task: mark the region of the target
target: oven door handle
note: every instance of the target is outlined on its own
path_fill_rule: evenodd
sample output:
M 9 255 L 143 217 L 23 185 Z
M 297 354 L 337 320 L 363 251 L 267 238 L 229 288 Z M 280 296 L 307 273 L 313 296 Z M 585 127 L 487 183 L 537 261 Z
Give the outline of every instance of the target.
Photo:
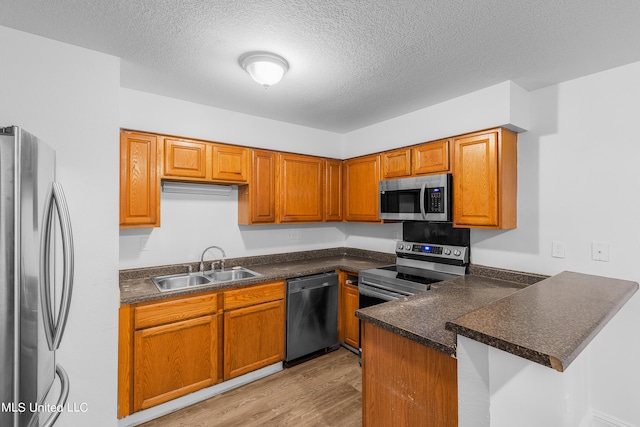
M 420 208 L 423 220 L 424 219 L 426 219 L 427 215 L 425 207 L 425 203 L 426 183 L 423 183 L 421 187 L 420 194 L 420 199 L 419 204 L 420 202 Z
M 390 295 L 400 295 L 400 297 L 410 296 L 413 294 L 409 293 L 403 292 L 399 290 L 392 288 L 387 287 L 380 283 L 376 283 L 368 282 L 364 279 L 361 278 L 359 283 L 365 285 L 365 289 L 370 289 L 372 288 L 381 290 L 385 292 L 389 292 Z
M 365 296 L 381 299 L 385 301 L 394 301 L 399 299 L 403 297 L 404 295 L 396 293 L 392 293 L 381 289 L 375 289 L 369 286 L 365 285 L 366 286 L 359 286 L 359 294 Z

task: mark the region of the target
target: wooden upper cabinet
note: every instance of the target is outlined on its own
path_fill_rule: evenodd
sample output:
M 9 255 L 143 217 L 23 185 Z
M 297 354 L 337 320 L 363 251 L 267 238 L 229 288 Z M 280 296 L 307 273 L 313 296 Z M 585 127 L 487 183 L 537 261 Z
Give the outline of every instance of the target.
M 154 135 L 126 131 L 122 131 L 120 135 L 120 228 L 129 228 L 160 227 L 160 163 L 158 147 L 158 138 Z
M 164 173 L 163 178 L 169 179 L 206 182 L 214 182 L 247 183 L 249 175 L 250 148 L 192 140 L 164 137 Z
M 516 228 L 517 224 L 516 212 L 517 206 L 517 134 L 506 129 L 494 129 L 456 137 L 453 141 L 454 149 L 453 180 L 454 184 L 453 219 L 454 226 L 461 227 L 500 229 Z
M 213 181 L 247 182 L 249 177 L 249 171 L 250 149 L 242 147 L 230 146 L 226 145 L 212 144 L 212 170 L 211 174 Z
M 324 184 L 325 160 L 319 157 L 280 153 L 279 172 L 280 177 L 279 184 L 279 222 L 319 222 L 323 221 L 324 205 Z
M 264 150 L 253 150 L 252 154 L 251 171 L 249 184 L 239 188 L 238 195 L 238 224 L 276 223 L 276 205 L 277 163 L 278 153 Z
M 416 175 L 438 173 L 445 173 L 450 171 L 450 145 L 451 141 L 448 139 L 444 139 L 423 144 L 418 146 L 412 147 L 412 173 Z
M 164 138 L 164 173 L 163 177 L 169 178 L 192 179 L 203 180 L 207 178 L 207 143 L 199 141 L 186 140 L 170 138 Z
M 373 222 L 379 221 L 379 185 L 380 175 L 380 155 L 376 154 L 350 159 L 344 162 L 344 205 L 343 205 L 345 220 L 350 221 Z
M 334 160 L 328 159 L 325 163 L 325 221 L 342 221 L 343 217 L 342 209 L 343 201 L 343 161 L 339 160 Z
M 395 150 L 381 153 L 382 175 L 382 179 L 391 179 L 411 176 L 411 148 L 403 148 Z

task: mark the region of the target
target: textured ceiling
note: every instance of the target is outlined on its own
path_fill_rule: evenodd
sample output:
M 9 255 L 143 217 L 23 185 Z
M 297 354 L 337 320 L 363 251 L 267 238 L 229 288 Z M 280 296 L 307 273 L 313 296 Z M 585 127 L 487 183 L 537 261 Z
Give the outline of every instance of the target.
M 640 2 L 636 0 L 395 0 L 344 1 L 332 0 L 216 0 L 0 0 L 2 25 L 121 57 L 121 86 L 259 116 L 337 132 L 345 132 L 432 105 L 509 79 L 530 90 L 640 60 Z M 266 89 L 253 82 L 238 64 L 238 56 L 249 51 L 271 51 L 285 57 L 291 66 L 281 83 Z

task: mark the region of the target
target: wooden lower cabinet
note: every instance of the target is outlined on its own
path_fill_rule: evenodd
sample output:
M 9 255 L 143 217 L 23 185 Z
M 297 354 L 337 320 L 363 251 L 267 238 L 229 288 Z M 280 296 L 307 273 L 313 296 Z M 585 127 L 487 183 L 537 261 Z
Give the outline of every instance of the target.
M 358 310 L 359 302 L 359 293 L 357 285 L 358 276 L 341 271 L 339 273 L 340 288 L 339 309 L 339 341 L 346 344 L 354 349 L 358 349 L 360 344 L 360 321 L 355 315 L 355 311 Z
M 134 348 L 134 411 L 145 409 L 215 384 L 218 379 L 218 315 L 209 315 L 183 321 L 135 331 Z
M 458 423 L 457 384 L 457 362 L 454 358 L 363 321 L 362 349 L 363 401 L 363 427 L 379 426 L 383 427 L 390 426 L 456 427 Z
M 286 282 L 279 281 L 243 288 L 238 288 L 224 293 L 224 381 L 283 360 L 285 356 L 285 299 Z
M 158 301 L 121 306 L 119 312 L 118 417 L 122 418 L 138 411 L 143 410 L 229 379 L 284 360 L 285 354 L 285 280 L 262 284 L 163 299 Z
M 120 418 L 130 414 L 168 401 L 222 381 L 222 336 L 221 293 L 212 292 L 195 295 L 169 298 L 158 301 L 121 306 L 119 318 L 119 379 L 118 414 Z
M 227 380 L 278 362 L 284 359 L 285 346 L 285 300 L 278 300 L 229 311 L 224 313 L 224 379 Z

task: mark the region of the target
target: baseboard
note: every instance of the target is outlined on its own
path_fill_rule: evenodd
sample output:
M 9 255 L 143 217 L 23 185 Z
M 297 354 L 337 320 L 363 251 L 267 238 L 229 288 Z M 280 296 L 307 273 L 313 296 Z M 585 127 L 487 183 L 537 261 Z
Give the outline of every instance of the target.
M 593 418 L 592 427 L 638 427 L 637 425 L 626 422 L 615 418 L 611 416 L 595 410 L 592 410 Z
M 163 416 L 217 395 L 273 374 L 283 370 L 283 363 L 279 362 L 241 376 L 187 395 L 148 409 L 140 411 L 118 420 L 118 427 L 133 427 Z

